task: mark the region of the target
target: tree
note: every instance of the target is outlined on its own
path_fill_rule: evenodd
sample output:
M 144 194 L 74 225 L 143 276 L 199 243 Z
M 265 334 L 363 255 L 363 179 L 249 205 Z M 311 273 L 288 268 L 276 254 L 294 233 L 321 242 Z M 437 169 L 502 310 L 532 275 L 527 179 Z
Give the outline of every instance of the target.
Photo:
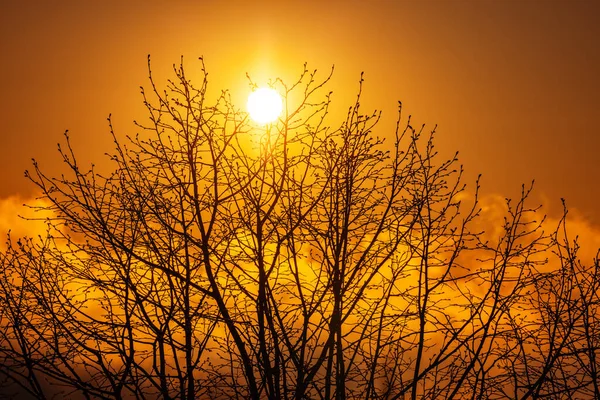
M 37 398 L 62 397 L 78 398 L 366 398 L 600 398 L 598 386 L 598 258 L 586 267 L 577 257 L 577 242 L 568 241 L 564 218 L 553 234 L 545 234 L 538 209 L 527 206 L 528 188 L 514 205 L 508 200 L 506 217 L 496 236 L 483 231 L 477 183 L 472 201 L 467 201 L 456 156 L 442 161 L 434 148 L 434 132 L 412 128 L 410 116 L 404 124 L 399 107 L 396 132 L 385 140 L 373 135 L 381 113 L 364 114 L 360 107 L 362 76 L 357 97 L 341 124 L 329 127 L 330 94 L 325 92 L 331 74 L 320 80 L 305 68 L 296 83 L 272 82 L 284 96 L 284 115 L 275 123 L 259 127 L 234 106 L 226 92 L 209 105 L 205 68 L 198 88 L 187 77 L 181 61 L 164 91 L 158 88 L 148 64 L 151 91 L 141 90 L 149 121 L 137 124 L 142 132 L 122 142 L 109 123 L 115 147 L 108 176 L 81 166 L 66 135 L 66 147 L 58 147 L 69 175 L 49 178 L 37 164 L 28 176 L 39 189 L 51 215 L 45 237 L 13 240 L 1 257 L 0 298 L 0 373 L 7 389 Z

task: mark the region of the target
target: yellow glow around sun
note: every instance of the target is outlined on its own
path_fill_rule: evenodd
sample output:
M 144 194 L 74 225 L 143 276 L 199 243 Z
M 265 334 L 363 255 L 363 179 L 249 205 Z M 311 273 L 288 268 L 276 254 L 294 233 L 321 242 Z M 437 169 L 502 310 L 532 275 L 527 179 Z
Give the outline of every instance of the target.
M 258 123 L 263 124 L 269 123 L 275 121 L 282 112 L 283 106 L 281 97 L 276 90 L 269 88 L 259 88 L 251 93 L 248 98 L 247 105 L 247 109 L 252 119 Z

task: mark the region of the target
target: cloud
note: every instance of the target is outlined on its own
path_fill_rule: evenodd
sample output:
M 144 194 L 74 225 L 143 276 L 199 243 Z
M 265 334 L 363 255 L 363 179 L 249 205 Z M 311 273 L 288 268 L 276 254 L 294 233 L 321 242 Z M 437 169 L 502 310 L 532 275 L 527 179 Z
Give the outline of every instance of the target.
M 566 238 L 564 226 L 561 219 L 562 213 L 562 203 L 550 201 L 547 197 L 541 196 L 542 202 L 541 207 L 534 213 L 528 213 L 523 220 L 530 221 L 543 221 L 541 227 L 547 236 L 558 230 L 558 238 L 561 244 L 567 238 L 571 246 L 575 239 L 579 247 L 577 255 L 583 264 L 590 265 L 596 257 L 600 248 L 600 226 L 595 225 L 575 208 L 569 208 L 566 217 Z M 493 194 L 487 194 L 479 198 L 479 205 L 481 209 L 480 217 L 471 226 L 471 231 L 482 231 L 483 233 L 480 237 L 483 241 L 487 240 L 494 244 L 503 234 L 504 218 L 509 216 L 506 198 L 498 193 Z M 534 196 L 526 200 L 526 210 L 535 208 L 541 203 Z M 471 205 L 473 198 L 472 194 L 464 194 L 462 200 Z M 544 252 L 543 256 L 549 256 L 551 264 L 554 260 L 549 252 Z M 510 204 L 514 208 L 518 199 L 513 199 Z
M 6 250 L 8 237 L 6 236 L 10 231 L 10 237 L 13 242 L 19 238 L 26 236 L 31 237 L 44 236 L 47 230 L 47 224 L 45 220 L 53 214 L 48 210 L 39 210 L 49 205 L 47 200 L 35 198 L 25 198 L 18 196 L 11 196 L 6 198 L 0 198 L 0 251 Z
M 576 209 L 574 208 L 568 211 L 566 222 L 567 238 L 571 244 L 576 240 L 579 246 L 578 256 L 584 264 L 588 264 L 597 257 L 600 246 L 600 227 L 593 224 Z M 555 226 L 559 225 L 559 219 L 550 219 L 547 221 Z M 562 233 L 559 238 L 564 240 L 564 236 Z

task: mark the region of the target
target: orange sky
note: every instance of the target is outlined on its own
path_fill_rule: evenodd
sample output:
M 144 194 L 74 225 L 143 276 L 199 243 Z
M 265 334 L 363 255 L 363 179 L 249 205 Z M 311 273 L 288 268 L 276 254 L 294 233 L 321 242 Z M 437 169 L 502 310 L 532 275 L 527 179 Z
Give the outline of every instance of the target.
M 438 124 L 438 147 L 448 153 L 457 149 L 470 178 L 482 172 L 484 192 L 512 196 L 519 194 L 520 184 L 536 178 L 538 196 L 548 198 L 551 213 L 559 211 L 560 196 L 598 226 L 600 215 L 596 200 L 600 194 L 599 132 L 600 73 L 600 2 L 590 0 L 554 1 L 328 1 L 228 1 L 29 1 L 7 0 L 0 5 L 0 115 L 0 199 L 16 195 L 27 198 L 34 189 L 22 176 L 34 156 L 46 171 L 61 172 L 56 146 L 67 128 L 82 161 L 101 163 L 104 153 L 113 149 L 105 120 L 111 112 L 119 133 L 136 133 L 132 120 L 143 116 L 138 86 L 147 84 L 146 55 L 150 53 L 160 82 L 169 77 L 168 69 L 183 54 L 193 69 L 196 56 L 205 56 L 212 90 L 230 88 L 235 99 L 243 99 L 248 90 L 244 73 L 249 72 L 259 83 L 270 77 L 296 78 L 305 62 L 326 74 L 333 63 L 336 67 L 332 88 L 336 105 L 345 108 L 353 99 L 360 71 L 365 71 L 365 106 L 384 110 L 381 130 L 392 128 L 399 99 L 417 123 Z

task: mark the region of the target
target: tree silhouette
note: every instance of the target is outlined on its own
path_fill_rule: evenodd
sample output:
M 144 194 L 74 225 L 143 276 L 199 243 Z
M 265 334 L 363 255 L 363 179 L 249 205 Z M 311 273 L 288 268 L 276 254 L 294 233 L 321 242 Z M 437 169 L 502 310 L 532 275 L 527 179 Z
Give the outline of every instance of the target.
M 26 394 L 35 398 L 267 398 L 271 399 L 600 398 L 597 354 L 600 343 L 598 290 L 600 283 L 598 257 L 587 267 L 577 257 L 578 243 L 568 239 L 565 217 L 553 233 L 544 232 L 545 220 L 526 202 L 532 188 L 525 188 L 517 202 L 508 201 L 503 224 L 486 230 L 475 184 L 474 195 L 467 197 L 456 157 L 441 160 L 434 147 L 434 133 L 412 127 L 410 117 L 403 124 L 399 107 L 396 130 L 384 140 L 373 135 L 380 113 L 364 114 L 360 107 L 362 76 L 357 97 L 341 124 L 329 126 L 330 95 L 326 91 L 330 75 L 320 80 L 305 68 L 298 80 L 289 86 L 280 80 L 272 82 L 284 96 L 284 115 L 275 123 L 259 127 L 233 105 L 226 92 L 209 104 L 205 68 L 198 88 L 186 77 L 183 62 L 174 67 L 175 76 L 162 91 L 153 80 L 149 61 L 150 91 L 141 90 L 149 121 L 137 124 L 142 132 L 121 142 L 109 125 L 115 146 L 109 175 L 81 166 L 66 135 L 66 147 L 58 147 L 68 174 L 49 178 L 36 163 L 28 177 L 39 188 L 51 214 L 44 237 L 8 240 L 8 249 L 1 255 L 0 298 L 0 372 L 6 397 Z

